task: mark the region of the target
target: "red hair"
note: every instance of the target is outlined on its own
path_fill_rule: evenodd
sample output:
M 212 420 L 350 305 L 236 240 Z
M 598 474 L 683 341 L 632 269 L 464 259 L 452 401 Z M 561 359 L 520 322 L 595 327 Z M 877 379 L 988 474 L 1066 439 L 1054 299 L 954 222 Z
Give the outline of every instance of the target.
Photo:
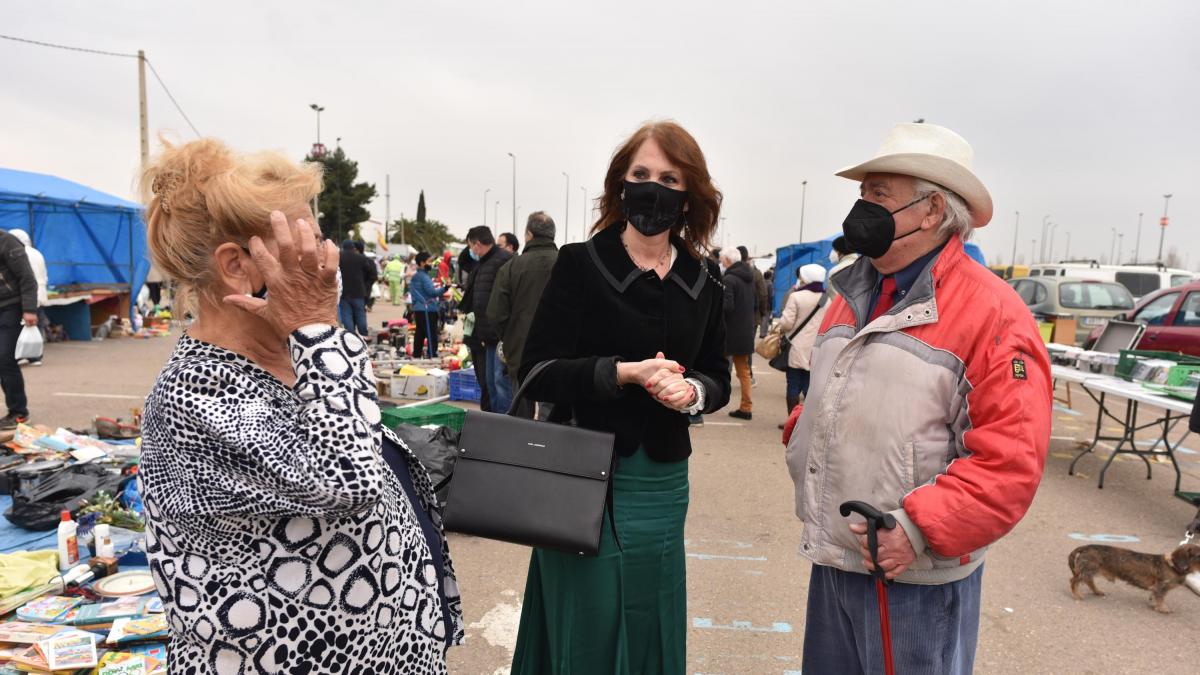
M 614 154 L 604 180 L 604 193 L 599 197 L 600 214 L 591 231 L 596 232 L 625 221 L 621 197 L 625 177 L 637 151 L 647 140 L 653 139 L 669 160 L 683 175 L 688 190 L 687 209 L 684 223 L 672 229 L 672 233 L 680 237 L 697 257 L 709 248 L 710 242 L 718 226 L 719 212 L 723 197 L 712 181 L 704 155 L 694 137 L 673 120 L 644 123 Z

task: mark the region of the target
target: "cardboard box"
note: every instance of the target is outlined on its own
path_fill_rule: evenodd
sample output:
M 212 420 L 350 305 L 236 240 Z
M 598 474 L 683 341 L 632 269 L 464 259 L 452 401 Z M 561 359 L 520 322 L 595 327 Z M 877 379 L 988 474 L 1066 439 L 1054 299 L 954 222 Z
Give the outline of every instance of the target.
M 440 371 L 432 371 L 422 376 L 408 375 L 394 375 L 391 379 L 391 398 L 411 400 L 425 400 L 449 395 L 449 383 L 448 374 Z

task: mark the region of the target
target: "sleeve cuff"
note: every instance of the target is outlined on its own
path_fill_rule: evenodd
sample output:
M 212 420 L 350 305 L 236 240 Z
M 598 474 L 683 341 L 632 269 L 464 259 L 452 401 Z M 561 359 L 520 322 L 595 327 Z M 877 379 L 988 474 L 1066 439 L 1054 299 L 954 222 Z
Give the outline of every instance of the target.
M 914 551 L 919 558 L 928 546 L 926 539 L 916 524 L 911 519 L 904 510 L 901 508 L 888 512 L 895 517 L 897 522 L 904 530 Z
M 593 375 L 593 385 L 596 398 L 600 400 L 613 400 L 620 396 L 621 388 L 618 382 L 616 365 L 619 359 L 615 358 L 597 358 Z
M 699 414 L 704 408 L 706 402 L 705 387 L 698 379 L 692 378 L 685 378 L 685 381 L 691 385 L 697 394 L 693 405 L 680 411 L 680 412 L 689 416 Z

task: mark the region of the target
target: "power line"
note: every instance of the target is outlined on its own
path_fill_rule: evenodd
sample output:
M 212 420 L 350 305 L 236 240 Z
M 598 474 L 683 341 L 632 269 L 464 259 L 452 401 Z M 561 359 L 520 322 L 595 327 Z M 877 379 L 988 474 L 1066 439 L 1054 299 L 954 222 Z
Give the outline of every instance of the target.
M 198 137 L 204 136 L 198 131 L 169 90 L 149 59 L 145 59 L 145 62 L 164 91 L 179 113 Z
M 18 42 L 73 51 L 98 54 L 102 55 L 129 58 L 137 58 L 137 54 L 119 53 L 57 44 L 38 41 L 0 34 L 0 38 Z
M 138 54 L 119 53 L 71 46 L 32 40 L 13 36 L 0 34 L 0 39 L 71 51 L 109 56 L 127 58 L 138 58 Z M 188 117 L 180 105 L 171 93 L 163 80 L 149 59 L 144 59 L 155 78 L 179 113 L 198 137 L 203 137 Z

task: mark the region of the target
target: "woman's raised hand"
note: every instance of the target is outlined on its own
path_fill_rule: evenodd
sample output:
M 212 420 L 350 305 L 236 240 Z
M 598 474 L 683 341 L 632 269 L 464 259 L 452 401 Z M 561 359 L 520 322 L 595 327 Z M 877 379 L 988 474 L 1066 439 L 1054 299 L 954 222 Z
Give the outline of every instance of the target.
M 278 250 L 278 256 L 273 255 L 260 237 L 252 237 L 249 243 L 250 256 L 268 288 L 268 300 L 242 295 L 229 295 L 224 298 L 225 302 L 266 320 L 283 340 L 298 328 L 312 324 L 336 325 L 337 287 L 336 277 L 339 263 L 339 251 L 331 241 L 318 242 L 317 230 L 304 219 L 290 223 L 281 211 L 273 211 L 270 216 L 274 240 Z

